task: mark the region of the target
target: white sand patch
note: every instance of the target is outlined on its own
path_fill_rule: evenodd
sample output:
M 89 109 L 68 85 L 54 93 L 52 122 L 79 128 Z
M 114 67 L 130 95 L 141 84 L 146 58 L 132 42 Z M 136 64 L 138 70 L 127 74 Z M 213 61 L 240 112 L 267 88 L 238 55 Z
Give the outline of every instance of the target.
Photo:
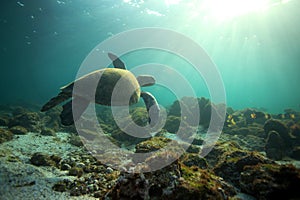
M 15 136 L 14 140 L 1 144 L 0 145 L 0 199 L 7 200 L 11 199 L 16 200 L 20 199 L 24 200 L 39 199 L 96 199 L 88 196 L 72 197 L 66 192 L 56 192 L 51 189 L 53 185 L 60 180 L 66 179 L 73 180 L 74 177 L 66 175 L 67 171 L 62 171 L 54 167 L 38 167 L 30 164 L 30 158 L 33 153 L 38 152 L 42 152 L 50 155 L 54 154 L 64 158 L 71 152 L 81 150 L 81 148 L 72 145 L 67 142 L 68 141 L 69 133 L 57 133 L 57 137 L 49 136 L 41 136 L 36 133 L 27 133 L 29 134 Z

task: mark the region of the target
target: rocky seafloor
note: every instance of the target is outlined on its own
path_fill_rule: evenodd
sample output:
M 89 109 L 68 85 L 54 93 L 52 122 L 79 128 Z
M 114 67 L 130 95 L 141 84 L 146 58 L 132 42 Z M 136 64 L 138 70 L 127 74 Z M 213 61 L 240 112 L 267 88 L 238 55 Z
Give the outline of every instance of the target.
M 87 146 L 91 140 L 97 142 L 98 134 L 97 127 L 93 127 L 93 123 L 89 124 L 90 130 L 83 130 L 79 137 L 75 126 L 66 127 L 60 124 L 59 116 L 61 108 L 56 108 L 44 113 L 38 112 L 38 107 L 30 106 L 1 105 L 0 114 L 0 199 L 155 199 L 300 199 L 300 118 L 300 112 L 288 109 L 279 114 L 272 114 L 252 108 L 241 110 L 226 109 L 226 117 L 220 137 L 209 153 L 204 157 L 200 156 L 204 150 L 206 133 L 213 112 L 218 113 L 217 105 L 204 98 L 192 99 L 197 101 L 201 114 L 200 120 L 195 121 L 182 118 L 180 109 L 185 106 L 189 112 L 194 109 L 189 98 L 174 102 L 168 109 L 168 116 L 162 130 L 154 136 L 146 138 L 135 138 L 124 133 L 114 121 L 109 108 L 101 106 L 97 112 L 103 135 L 99 138 L 105 137 L 118 147 L 128 149 L 128 155 L 121 154 L 104 143 L 99 142 L 104 148 L 100 151 L 92 152 Z M 131 117 L 136 124 L 143 126 L 147 123 L 147 113 L 144 107 L 137 106 L 130 109 Z M 180 125 L 180 132 L 187 132 L 196 131 L 191 145 L 186 149 L 180 149 L 183 145 L 175 137 Z M 178 149 L 172 151 L 167 150 L 140 160 L 130 156 L 135 153 L 147 153 L 161 149 L 170 144 Z M 170 163 L 155 171 L 150 170 L 157 164 L 157 159 L 161 162 Z M 122 163 L 122 170 L 115 168 L 114 164 Z M 128 173 L 135 171 L 139 173 Z M 89 123 L 89 119 L 84 120 Z

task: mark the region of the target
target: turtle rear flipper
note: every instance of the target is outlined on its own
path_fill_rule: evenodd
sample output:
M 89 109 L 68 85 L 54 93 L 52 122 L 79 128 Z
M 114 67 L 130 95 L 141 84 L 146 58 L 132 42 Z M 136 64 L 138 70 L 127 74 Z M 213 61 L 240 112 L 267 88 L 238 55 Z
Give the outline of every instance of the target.
M 159 113 L 160 109 L 159 106 L 154 96 L 147 92 L 141 92 L 141 96 L 143 99 L 146 105 L 147 110 L 148 114 L 148 121 L 151 127 L 153 127 L 158 123 L 160 112 Z
M 63 110 L 60 115 L 61 121 L 62 124 L 66 126 L 72 125 L 75 121 L 79 119 L 82 114 L 86 109 L 90 102 L 82 98 L 76 97 L 64 105 L 63 106 Z M 72 109 L 72 105 L 73 107 L 75 109 Z
M 113 61 L 113 66 L 116 68 L 122 69 L 126 70 L 126 67 L 123 61 L 117 56 L 111 53 L 108 53 L 109 58 Z
M 70 98 L 70 95 L 69 94 L 64 92 L 60 92 L 56 97 L 54 97 L 47 102 L 41 109 L 41 112 L 44 112 L 52 108 L 61 103 Z

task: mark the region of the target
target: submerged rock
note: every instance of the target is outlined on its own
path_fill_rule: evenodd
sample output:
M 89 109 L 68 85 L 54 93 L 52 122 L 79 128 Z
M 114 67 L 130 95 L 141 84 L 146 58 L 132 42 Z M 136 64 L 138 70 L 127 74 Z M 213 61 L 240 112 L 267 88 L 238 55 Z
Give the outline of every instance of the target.
M 266 152 L 268 156 L 269 157 L 273 159 L 278 160 L 282 159 L 283 157 L 287 157 L 291 156 L 294 158 L 298 158 L 297 153 L 293 153 L 294 146 L 295 147 L 300 146 L 299 138 L 298 133 L 298 125 L 296 124 L 292 121 L 288 120 L 283 122 L 278 120 L 270 119 L 272 120 L 269 120 L 265 123 L 264 128 L 265 132 L 268 133 L 268 137 L 266 143 Z
M 121 144 L 123 144 L 126 146 L 136 145 L 136 144 L 145 140 L 146 140 L 151 137 L 151 129 L 144 126 L 147 125 L 148 121 L 148 117 L 147 110 L 143 107 L 136 107 L 131 110 L 130 111 L 130 116 L 118 119 L 118 124 L 116 124 L 116 122 L 112 115 L 111 111 L 105 111 L 104 114 L 112 121 L 109 121 L 101 116 L 100 121 L 101 128 L 103 132 L 109 135 L 116 141 Z M 144 127 L 143 131 L 137 133 L 137 131 L 136 126 L 143 127 Z
M 28 130 L 25 128 L 21 126 L 14 126 L 9 129 L 13 134 L 18 135 L 24 135 L 28 133 Z
M 188 167 L 192 167 L 193 166 L 199 167 L 201 169 L 206 169 L 208 168 L 208 164 L 205 159 L 205 158 L 200 157 L 199 154 L 194 154 L 188 153 L 190 154 L 186 154 L 180 159 L 183 164 Z
M 61 158 L 57 156 L 53 155 L 50 156 L 50 155 L 40 152 L 35 152 L 30 159 L 31 164 L 38 166 L 58 166 L 59 161 L 60 163 Z
M 300 124 L 292 124 L 289 128 L 292 136 L 295 138 L 294 142 L 295 144 L 300 146 Z
M 124 132 L 118 128 L 114 130 L 111 134 L 111 136 L 114 140 L 119 142 L 120 143 L 128 145 L 128 146 L 138 144 L 138 143 L 143 141 L 147 139 L 148 138 L 141 138 L 132 136 L 125 132 Z M 150 138 L 150 135 L 149 136 Z
M 160 151 L 157 153 L 153 154 L 145 159 L 144 163 L 141 168 L 145 168 L 147 172 L 148 171 L 152 170 L 153 171 L 161 168 L 165 166 L 169 166 L 172 163 L 177 161 L 180 156 L 183 152 L 181 151 L 167 150 L 165 151 Z
M 50 128 L 42 128 L 42 129 L 40 134 L 44 136 L 55 136 L 56 135 L 55 131 Z
M 144 174 L 122 174 L 117 183 L 113 188 L 106 196 L 113 200 L 122 199 L 149 199 L 149 190 L 150 186 L 149 181 L 145 178 Z
M 291 165 L 285 165 L 281 166 L 276 164 L 257 164 L 259 165 L 246 166 L 241 174 L 240 181 L 241 190 L 246 193 L 250 194 L 259 199 L 299 199 L 300 195 L 299 184 L 300 186 L 300 170 Z
M 170 127 L 172 125 L 171 121 L 177 120 L 176 125 L 179 126 L 178 123 L 178 118 L 174 118 L 174 116 L 179 118 L 180 119 L 184 119 L 184 122 L 190 126 L 196 126 L 201 125 L 205 128 L 207 128 L 210 124 L 212 114 L 214 114 L 216 121 L 222 121 L 221 112 L 226 109 L 221 105 L 217 105 L 213 104 L 210 100 L 205 98 L 184 97 L 180 100 L 176 100 L 171 106 L 169 110 L 167 121 L 168 123 L 168 118 L 171 118 L 169 119 L 169 123 Z M 210 127 L 213 130 L 220 130 L 220 126 L 219 128 L 217 124 L 211 124 L 214 126 Z M 176 133 L 176 126 L 173 126 L 171 130 L 175 131 Z M 182 116 L 183 114 L 187 116 Z M 188 116 L 186 119 L 184 117 Z M 200 117 L 195 117 L 195 116 L 199 116 Z
M 186 149 L 186 152 L 191 153 L 200 153 L 201 149 L 202 148 L 196 145 L 190 144 L 192 145 L 188 145 L 190 146 Z
M 295 159 L 298 160 L 300 160 L 300 146 L 295 146 L 297 147 L 294 147 L 292 151 L 290 156 Z
M 10 121 L 8 125 L 9 129 L 10 128 L 14 126 L 21 126 L 25 128 L 29 131 L 34 132 L 40 132 L 40 129 L 39 124 L 40 118 L 38 114 L 34 112 L 25 112 L 27 113 L 23 113 L 16 116 L 12 119 Z
M 26 113 L 30 111 L 29 110 L 25 108 L 20 106 L 17 106 L 12 108 L 13 109 L 12 112 L 13 116 L 21 115 Z
M 264 130 L 266 134 L 269 134 L 270 131 L 277 131 L 275 132 L 279 133 L 280 137 L 286 141 L 286 142 L 290 140 L 291 138 L 289 134 L 289 132 L 288 128 L 285 124 L 278 120 L 272 119 L 271 119 L 267 121 L 266 122 L 264 125 Z
M 248 108 L 243 110 L 238 110 L 232 113 L 231 112 L 233 111 L 227 112 L 227 117 L 224 129 L 226 132 L 228 127 L 229 131 L 233 128 L 237 128 L 252 129 L 250 132 L 256 135 L 255 131 L 256 130 L 252 130 L 257 127 L 261 128 L 261 126 L 263 126 L 267 120 L 271 118 L 271 115 L 267 113 L 253 109 Z M 259 134 L 257 136 L 261 136 L 263 135 Z
M 165 124 L 164 129 L 169 132 L 172 133 L 176 133 L 178 130 L 180 125 L 181 119 L 181 118 L 177 116 L 171 116 L 173 115 L 169 116 L 168 117 Z
M 10 118 L 1 116 L 0 119 L 0 126 L 8 126 L 9 120 L 9 119 Z
M 99 131 L 91 129 L 79 129 L 77 130 L 79 135 L 86 140 L 91 141 L 96 139 L 104 135 Z
M 243 114 L 246 120 L 246 123 L 249 124 L 256 123 L 260 124 L 264 124 L 269 117 L 268 115 L 263 112 L 255 110 L 256 109 L 248 109 L 250 108 L 243 110 Z
M 241 149 L 241 148 L 236 142 L 232 142 L 232 141 L 230 142 L 217 142 L 208 154 L 205 157 L 205 158 L 208 163 L 210 168 L 214 168 L 222 158 L 224 155 L 229 154 L 235 152 L 240 152 L 240 155 L 244 156 L 247 155 L 247 151 Z M 206 148 L 203 148 L 202 151 L 205 152 L 206 150 Z M 211 148 L 213 147 L 208 146 L 207 148 Z
M 88 199 L 99 198 L 104 198 L 105 194 L 115 183 L 118 177 L 119 172 L 102 164 L 92 156 L 86 152 L 79 151 L 77 152 L 72 152 L 68 157 L 64 159 L 59 162 L 59 169 L 68 171 L 66 175 L 71 176 L 66 179 L 57 181 L 52 188 L 54 191 L 63 192 L 68 192 L 70 196 L 77 196 L 88 195 Z M 79 200 L 86 197 L 78 197 Z
M 173 140 L 163 137 L 154 137 L 150 139 L 137 144 L 136 147 L 136 153 L 145 153 L 155 151 L 160 149 L 166 147 L 167 144 Z
M 215 168 L 213 169 L 215 173 L 223 178 L 227 181 L 234 184 L 236 186 L 240 185 L 239 184 L 239 180 L 240 176 L 243 171 L 245 166 L 254 165 L 256 165 L 260 163 L 265 164 L 270 164 L 274 163 L 273 161 L 266 158 L 258 153 L 254 152 L 250 152 L 239 150 L 240 151 L 236 151 L 229 153 L 225 153 L 219 161 L 219 162 Z
M 81 177 L 83 173 L 83 169 L 79 167 L 71 167 L 73 168 L 69 169 L 69 171 L 68 175 L 73 176 Z
M 63 180 L 58 182 L 54 184 L 54 186 L 52 188 L 53 190 L 59 192 L 63 192 L 67 191 L 68 187 L 71 185 L 71 181 L 67 180 L 69 179 L 65 179 Z
M 155 166 L 165 166 L 165 164 L 169 162 L 170 163 L 178 159 L 180 155 L 184 153 L 184 146 L 180 145 L 177 141 L 167 138 L 159 136 L 160 137 L 153 137 L 150 139 L 142 142 L 136 145 L 136 153 L 137 154 L 133 155 L 132 160 L 136 163 L 146 162 L 148 168 L 151 168 Z M 140 154 L 145 155 L 147 154 L 145 153 L 152 153 L 154 154 L 149 154 L 148 157 L 140 156 Z
M 202 170 L 196 167 L 192 167 L 190 168 L 183 165 L 181 167 L 181 173 L 182 175 L 178 183 L 174 192 L 168 195 L 169 199 L 187 200 L 192 199 L 227 199 L 232 196 L 236 194 L 235 188 L 225 182 L 224 182 L 222 178 L 216 176 L 210 172 L 206 170 Z
M 46 127 L 53 129 L 54 131 L 58 131 L 64 127 L 61 126 L 60 119 L 60 114 L 62 110 L 62 108 L 58 106 L 58 107 L 53 108 L 45 112 L 42 118 L 42 122 L 44 123 Z
M 130 113 L 133 121 L 139 126 L 146 126 L 148 122 L 148 115 L 147 111 L 145 107 L 137 107 L 133 109 Z
M 219 177 L 217 177 L 208 171 L 195 167 L 191 168 L 177 162 L 176 162 L 162 169 L 153 172 L 134 174 L 123 173 L 116 184 L 106 196 L 110 199 L 172 199 L 176 200 L 200 199 L 226 199 L 236 193 L 233 187 L 227 184 Z
M 296 111 L 297 110 L 289 109 L 290 108 L 284 110 L 284 112 L 283 117 L 284 115 L 286 119 L 289 119 L 293 121 L 300 121 L 300 112 Z
M 286 145 L 284 141 L 281 137 L 279 133 L 275 131 L 270 131 L 267 138 L 266 143 L 265 149 L 267 157 L 268 157 L 275 160 L 281 160 L 285 155 L 286 154 L 285 149 L 286 149 L 285 145 Z
M 13 139 L 13 133 L 11 131 L 4 129 L 0 128 L 0 144 L 2 143 Z
M 251 125 L 243 127 L 239 127 L 237 126 L 230 128 L 226 128 L 225 127 L 224 132 L 231 135 L 242 135 L 240 136 L 252 135 L 263 138 L 266 138 L 267 136 L 267 135 L 264 130 L 262 126 L 262 125 L 251 124 Z
M 85 146 L 84 145 L 80 137 L 81 136 L 75 135 L 71 135 L 68 142 L 73 145 L 79 147 Z

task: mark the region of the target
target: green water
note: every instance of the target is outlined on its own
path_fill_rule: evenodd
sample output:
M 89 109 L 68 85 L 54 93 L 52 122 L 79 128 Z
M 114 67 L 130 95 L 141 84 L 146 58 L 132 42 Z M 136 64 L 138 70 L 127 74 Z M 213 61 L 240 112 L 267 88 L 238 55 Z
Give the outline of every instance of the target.
M 291 108 L 299 110 L 300 98 L 299 88 L 300 82 L 300 29 L 298 20 L 300 16 L 300 2 L 296 0 L 286 1 L 269 1 L 267 9 L 262 11 L 255 11 L 237 16 L 225 17 L 226 9 L 232 9 L 233 5 L 225 6 L 216 4 L 211 7 L 204 7 L 206 0 L 198 1 L 187 1 L 122 0 L 113 1 L 103 0 L 70 0 L 54 1 L 26 0 L 18 1 L 4 0 L 1 2 L 0 23 L 1 28 L 0 41 L 1 72 L 0 77 L 1 103 L 28 102 L 42 104 L 57 93 L 59 88 L 74 79 L 81 64 L 90 51 L 101 42 L 118 33 L 136 28 L 151 27 L 160 27 L 176 31 L 189 37 L 199 44 L 207 53 L 216 65 L 222 78 L 226 92 L 227 105 L 237 109 L 249 107 L 263 108 L 271 112 L 281 112 L 286 108 Z M 146 50 L 130 53 L 121 57 L 130 69 L 134 66 L 150 63 L 161 63 L 179 71 L 182 76 L 186 77 L 195 90 L 196 95 L 211 98 L 206 84 L 201 75 L 196 73 L 191 65 L 182 59 L 166 52 Z M 160 104 L 170 105 L 176 97 L 169 89 L 158 85 L 144 89 L 155 95 Z M 181 85 L 174 81 L 174 86 L 184 91 Z

